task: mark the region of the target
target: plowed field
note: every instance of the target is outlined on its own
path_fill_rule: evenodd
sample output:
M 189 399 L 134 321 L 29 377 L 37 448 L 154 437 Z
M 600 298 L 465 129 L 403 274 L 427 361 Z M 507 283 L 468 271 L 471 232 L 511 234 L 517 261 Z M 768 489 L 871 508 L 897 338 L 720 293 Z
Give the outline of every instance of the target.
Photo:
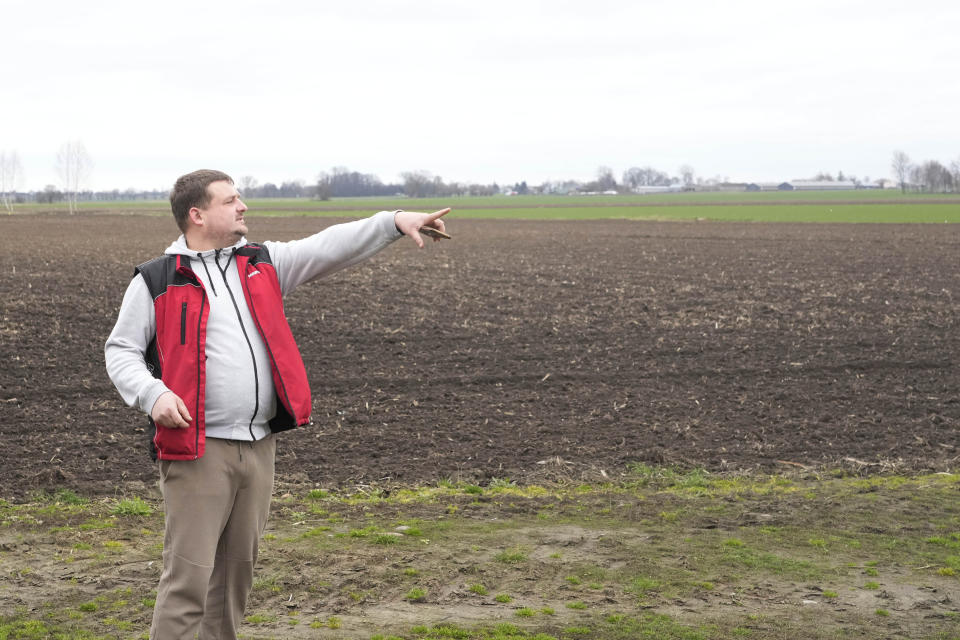
M 403 238 L 369 262 L 294 291 L 285 304 L 310 374 L 314 397 L 314 425 L 281 436 L 278 464 L 279 477 L 329 485 L 411 483 L 450 478 L 484 483 L 495 477 L 527 482 L 548 476 L 589 477 L 618 474 L 631 461 L 721 470 L 853 465 L 935 471 L 956 466 L 960 452 L 957 312 L 960 308 L 960 228 L 955 225 L 816 225 L 617 221 L 585 222 L 517 222 L 458 219 L 455 212 L 446 219 L 453 241 L 429 244 L 423 252 Z M 160 254 L 176 233 L 167 216 L 80 215 L 18 215 L 0 219 L 4 246 L 0 284 L 0 497 L 20 497 L 35 489 L 67 487 L 89 493 L 112 493 L 127 483 L 152 485 L 157 474 L 148 456 L 144 416 L 124 405 L 104 372 L 103 347 L 134 265 Z M 326 218 L 250 218 L 251 240 L 298 238 L 337 221 Z

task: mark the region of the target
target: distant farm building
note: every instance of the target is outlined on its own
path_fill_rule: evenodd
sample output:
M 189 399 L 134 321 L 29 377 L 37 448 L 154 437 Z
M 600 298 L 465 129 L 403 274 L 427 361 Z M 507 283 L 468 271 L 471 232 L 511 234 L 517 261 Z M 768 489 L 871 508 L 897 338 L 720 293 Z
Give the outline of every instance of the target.
M 748 185 L 745 183 L 721 182 L 714 185 L 713 190 L 724 192 L 728 192 L 743 191 L 747 190 Z
M 761 191 L 786 191 L 793 190 L 793 186 L 789 183 L 785 182 L 758 182 L 754 183 L 750 183 L 746 185 L 746 191 L 750 191 L 754 192 Z
M 636 194 L 652 194 L 667 193 L 680 192 L 684 190 L 684 185 L 680 184 L 674 184 L 676 185 L 660 186 L 639 186 L 632 189 L 632 192 Z
M 858 186 L 852 181 L 825 181 L 803 180 L 795 180 L 787 182 L 760 182 L 750 183 L 746 185 L 746 191 L 815 191 L 838 190 L 854 190 Z
M 808 191 L 843 190 L 853 190 L 857 188 L 856 182 L 850 181 L 825 181 L 803 180 L 794 180 L 789 183 L 794 190 Z

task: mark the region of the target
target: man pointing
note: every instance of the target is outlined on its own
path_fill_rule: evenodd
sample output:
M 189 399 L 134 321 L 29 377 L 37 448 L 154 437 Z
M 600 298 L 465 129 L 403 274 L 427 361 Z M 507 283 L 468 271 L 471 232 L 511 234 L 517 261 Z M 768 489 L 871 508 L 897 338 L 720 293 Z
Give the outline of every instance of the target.
M 303 362 L 284 314 L 282 298 L 299 285 L 367 259 L 406 234 L 422 249 L 421 229 L 443 231 L 446 209 L 430 214 L 400 211 L 379 213 L 365 219 L 333 226 L 299 241 L 251 243 L 246 240 L 245 205 L 227 173 L 202 169 L 178 178 L 170 197 L 172 212 L 182 234 L 161 256 L 138 266 L 124 296 L 115 327 L 105 345 L 106 369 L 126 403 L 150 415 L 152 453 L 158 460 L 165 512 L 163 564 L 150 635 L 153 640 L 235 638 L 251 586 L 259 541 L 266 523 L 273 486 L 276 433 L 309 423 L 311 404 L 310 390 Z

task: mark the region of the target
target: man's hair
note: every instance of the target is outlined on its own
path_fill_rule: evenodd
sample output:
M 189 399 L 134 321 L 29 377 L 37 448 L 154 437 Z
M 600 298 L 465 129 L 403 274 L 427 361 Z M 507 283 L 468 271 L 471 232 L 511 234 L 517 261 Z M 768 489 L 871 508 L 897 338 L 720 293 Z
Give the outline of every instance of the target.
M 213 170 L 198 170 L 182 176 L 178 178 L 170 195 L 171 208 L 178 227 L 182 232 L 186 231 L 189 218 L 189 210 L 194 207 L 203 208 L 209 205 L 212 197 L 207 188 L 212 182 L 225 181 L 234 185 L 233 179 L 224 172 Z

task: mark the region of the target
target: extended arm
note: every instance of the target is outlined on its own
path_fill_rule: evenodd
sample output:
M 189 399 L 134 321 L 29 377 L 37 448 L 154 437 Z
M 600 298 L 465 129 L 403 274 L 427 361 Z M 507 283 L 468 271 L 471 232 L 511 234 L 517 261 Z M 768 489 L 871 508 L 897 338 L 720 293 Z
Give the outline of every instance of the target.
M 384 211 L 364 219 L 332 226 L 305 238 L 289 242 L 264 242 L 270 253 L 279 278 L 283 294 L 287 294 L 300 284 L 335 272 L 358 263 L 372 256 L 393 242 L 403 234 L 410 235 L 421 249 L 424 243 L 418 231 L 426 225 L 444 231 L 443 222 L 439 218 L 451 210 L 445 209 L 431 214 L 401 211 L 397 212 Z

